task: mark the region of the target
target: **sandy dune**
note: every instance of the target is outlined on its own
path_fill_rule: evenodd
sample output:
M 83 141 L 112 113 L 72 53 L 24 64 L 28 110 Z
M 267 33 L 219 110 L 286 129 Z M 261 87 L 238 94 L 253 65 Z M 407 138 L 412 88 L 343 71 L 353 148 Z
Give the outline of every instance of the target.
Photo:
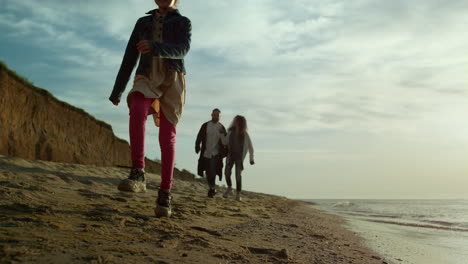
M 122 169 L 36 161 L 0 156 L 0 263 L 248 263 L 386 263 L 359 245 L 360 241 L 351 233 L 341 227 L 342 221 L 337 217 L 309 208 L 306 204 L 275 196 L 245 192 L 243 202 L 223 198 L 219 195 L 213 199 L 206 198 L 206 187 L 202 182 L 175 180 L 173 193 L 174 199 L 174 216 L 169 219 L 158 219 L 153 216 L 154 202 L 160 175 L 149 174 L 149 191 L 144 194 L 128 194 L 117 191 L 116 187 L 119 180 L 127 176 L 127 171 Z

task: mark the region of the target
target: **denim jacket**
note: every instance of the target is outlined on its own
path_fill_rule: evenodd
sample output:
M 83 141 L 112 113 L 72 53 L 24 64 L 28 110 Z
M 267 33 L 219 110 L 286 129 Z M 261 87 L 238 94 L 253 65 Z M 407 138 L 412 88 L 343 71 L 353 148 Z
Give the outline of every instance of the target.
M 109 100 L 113 102 L 119 102 L 138 59 L 140 58 L 136 74 L 150 77 L 153 56 L 163 58 L 164 64 L 167 69 L 185 73 L 184 61 L 183 59 L 190 49 L 191 35 L 191 23 L 189 19 L 181 15 L 178 10 L 171 11 L 165 17 L 163 23 L 162 43 L 156 42 L 152 40 L 153 24 L 153 20 L 152 16 L 157 10 L 148 11 L 149 16 L 142 17 L 137 21 L 127 45 L 120 69 L 116 78 L 115 84 Z M 140 54 L 135 45 L 141 40 L 148 40 L 152 41 L 152 48 L 152 52 L 147 54 Z

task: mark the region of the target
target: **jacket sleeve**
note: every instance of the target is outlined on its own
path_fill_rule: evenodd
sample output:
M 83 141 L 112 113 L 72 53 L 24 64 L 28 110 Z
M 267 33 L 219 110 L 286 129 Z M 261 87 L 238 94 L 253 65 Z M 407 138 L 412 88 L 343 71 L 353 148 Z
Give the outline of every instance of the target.
M 183 59 L 190 49 L 191 37 L 191 23 L 189 19 L 184 16 L 179 27 L 178 38 L 178 43 L 164 43 L 154 42 L 152 43 L 153 47 L 152 52 L 153 50 L 153 56 L 169 59 Z
M 254 162 L 254 149 L 249 135 L 247 133 L 246 135 L 248 147 L 249 157 L 251 162 Z
M 228 144 L 228 140 L 229 136 L 228 136 L 230 132 L 228 133 L 226 133 L 226 130 L 223 125 L 223 133 L 221 133 L 220 137 L 221 143 L 225 146 L 229 145 Z
M 203 128 L 205 124 L 203 124 L 200 129 L 197 135 L 196 141 L 195 144 L 195 148 L 196 150 L 200 150 L 200 145 L 202 141 L 202 131 L 204 130 Z
M 122 94 L 125 90 L 131 74 L 137 62 L 139 55 L 136 45 L 138 41 L 138 28 L 140 21 L 139 19 L 135 25 L 127 45 L 124 56 L 122 61 L 121 66 L 117 75 L 113 90 L 110 97 L 109 96 L 109 100 L 113 102 L 120 102 Z

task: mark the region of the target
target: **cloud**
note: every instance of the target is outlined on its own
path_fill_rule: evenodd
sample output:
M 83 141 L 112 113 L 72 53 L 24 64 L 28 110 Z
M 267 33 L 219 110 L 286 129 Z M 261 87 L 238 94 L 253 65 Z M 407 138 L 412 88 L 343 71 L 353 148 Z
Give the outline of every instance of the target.
M 259 109 L 247 112 L 264 114 L 250 117 L 262 127 L 273 123 L 273 130 L 338 129 L 350 129 L 350 124 L 357 123 L 373 127 L 378 120 L 386 123 L 387 119 L 416 117 L 426 111 L 408 113 L 406 109 L 426 109 L 435 99 L 415 103 L 413 98 L 434 92 L 447 96 L 454 95 L 459 88 L 452 86 L 445 88 L 438 77 L 444 81 L 460 74 L 451 72 L 450 66 L 464 61 L 447 53 L 447 46 L 453 46 L 453 51 L 461 52 L 460 38 L 461 28 L 446 26 L 465 20 L 460 10 L 461 4 L 441 7 L 435 0 L 427 2 L 423 5 L 399 1 L 377 4 L 373 1 L 322 1 L 318 3 L 296 0 L 281 4 L 268 0 L 258 0 L 254 2 L 240 2 L 235 5 L 217 1 L 205 1 L 203 5 L 189 2 L 183 4 L 182 9 L 193 21 L 193 51 L 189 58 L 189 85 L 191 97 L 188 102 L 189 109 L 205 105 L 207 95 L 216 104 L 223 104 L 225 108 L 233 112 L 243 109 Z M 55 50 L 58 58 L 78 68 L 72 71 L 76 78 L 98 80 L 99 76 L 107 78 L 108 82 L 98 81 L 109 88 L 113 77 L 108 69 L 117 70 L 125 43 L 136 19 L 155 5 L 149 1 L 116 2 L 112 4 L 86 1 L 68 3 L 50 0 L 39 3 L 32 1 L 5 1 L 6 12 L 0 16 L 0 24 L 9 28 L 17 37 L 32 36 L 39 45 Z M 96 33 L 89 32 L 98 32 L 115 43 L 96 41 Z M 446 37 L 443 45 L 434 39 L 440 35 Z M 437 13 L 438 22 L 428 19 Z M 282 126 L 275 125 L 277 119 L 282 119 Z M 396 93 L 403 93 L 405 97 L 395 97 Z M 362 101 L 366 95 L 372 100 Z M 429 22 L 432 29 L 426 29 Z M 197 63 L 190 63 L 192 57 Z
M 193 138 L 214 107 L 222 108 L 222 121 L 226 126 L 236 114 L 246 115 L 258 152 L 266 157 L 268 152 L 283 153 L 286 157 L 283 164 L 279 158 L 265 160 L 278 168 L 303 164 L 293 161 L 326 157 L 349 160 L 354 154 L 351 150 L 381 154 L 394 142 L 404 142 L 409 146 L 431 145 L 431 149 L 456 143 L 465 144 L 468 127 L 464 121 L 466 113 L 466 55 L 468 51 L 468 34 L 466 30 L 468 3 L 461 1 L 447 3 L 434 0 L 396 1 L 291 0 L 287 1 L 260 0 L 236 2 L 206 0 L 200 1 L 181 1 L 181 12 L 192 20 L 193 28 L 192 50 L 187 58 L 187 103 L 183 118 L 178 128 L 180 154 L 178 163 L 193 170 L 192 153 Z M 128 138 L 127 125 L 128 111 L 124 105 L 116 109 L 107 102 L 130 33 L 136 20 L 155 5 L 153 1 L 145 0 L 113 1 L 28 1 L 0 0 L 0 32 L 8 38 L 8 49 L 2 49 L 1 56 L 18 62 L 28 77 L 61 98 L 112 124 L 119 137 Z M 14 43 L 28 48 L 27 52 L 16 52 Z M 158 155 L 157 148 L 150 148 L 150 156 Z M 15 50 L 15 59 L 4 50 Z M 330 170 L 316 163 L 326 175 Z M 297 169 L 298 179 L 305 176 Z

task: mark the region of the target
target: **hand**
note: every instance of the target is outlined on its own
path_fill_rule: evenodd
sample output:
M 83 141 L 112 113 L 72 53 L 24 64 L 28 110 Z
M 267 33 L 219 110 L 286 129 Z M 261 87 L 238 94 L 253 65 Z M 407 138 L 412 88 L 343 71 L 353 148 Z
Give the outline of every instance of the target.
M 198 154 L 200 151 L 200 147 L 198 146 L 196 146 L 195 149 L 196 154 Z
M 146 40 L 142 40 L 137 43 L 137 48 L 140 53 L 145 54 L 150 53 L 152 49 L 152 46 L 150 41 Z
M 118 106 L 120 102 L 120 101 L 115 100 L 115 101 L 111 99 L 113 98 L 109 98 L 109 99 L 112 103 L 113 105 Z
M 250 165 L 254 165 L 256 163 L 254 161 L 250 161 Z

